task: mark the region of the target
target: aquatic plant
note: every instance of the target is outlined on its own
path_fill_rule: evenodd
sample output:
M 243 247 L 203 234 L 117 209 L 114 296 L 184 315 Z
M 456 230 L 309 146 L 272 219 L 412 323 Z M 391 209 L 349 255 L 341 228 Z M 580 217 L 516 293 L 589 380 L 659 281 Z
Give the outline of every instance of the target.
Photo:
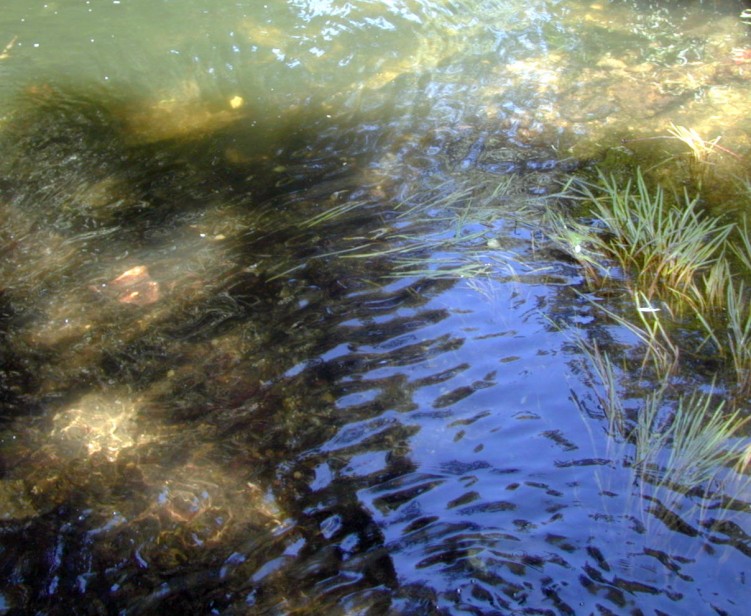
M 744 283 L 734 286 L 728 286 L 727 291 L 726 309 L 722 319 L 711 319 L 701 314 L 697 315 L 707 333 L 707 339 L 712 341 L 716 346 L 719 356 L 730 363 L 735 379 L 735 394 L 742 398 L 751 394 L 751 312 L 748 305 L 748 293 Z
M 661 383 L 665 383 L 678 369 L 680 349 L 669 332 L 669 326 L 660 315 L 668 309 L 666 305 L 658 306 L 649 301 L 643 293 L 635 292 L 632 297 L 634 311 L 620 313 L 593 302 L 595 307 L 624 329 L 636 337 L 643 345 L 644 353 L 640 368 L 642 373 L 648 368 L 652 369 L 654 378 Z M 632 318 L 635 312 L 636 318 Z
M 687 145 L 696 161 L 704 163 L 708 162 L 710 155 L 714 152 L 720 137 L 717 137 L 713 140 L 707 141 L 702 138 L 695 129 L 682 126 L 678 126 L 671 122 L 668 132 L 674 137 Z
M 627 379 L 628 371 L 618 371 L 608 353 L 580 338 L 578 342 L 602 387 L 598 394 L 599 403 L 608 420 L 608 456 L 619 459 L 632 470 L 632 481 L 638 487 L 641 500 L 649 503 L 650 509 L 657 503 L 661 511 L 677 508 L 680 499 L 687 494 L 697 494 L 706 499 L 722 495 L 731 500 L 751 486 L 751 478 L 743 475 L 751 459 L 751 443 L 740 435 L 748 419 L 738 410 L 726 414 L 724 400 L 719 400 L 714 383 L 708 393 L 675 394 L 674 388 L 665 379 L 653 389 L 629 398 L 640 400 L 636 408 L 627 408 L 621 379 Z M 703 512 L 704 506 L 700 504 L 699 513 Z
M 546 215 L 547 238 L 551 241 L 554 247 L 579 264 L 583 269 L 585 278 L 590 285 L 595 288 L 599 287 L 616 274 L 612 264 L 602 252 L 597 250 L 598 230 L 593 228 L 593 223 L 581 222 L 556 208 L 548 211 Z
M 741 271 L 734 274 L 729 260 L 725 258 L 717 262 L 703 280 L 704 302 L 695 308 L 695 316 L 705 331 L 707 340 L 711 340 L 718 355 L 731 363 L 736 382 L 735 394 L 742 397 L 751 394 L 751 308 L 749 304 L 749 291 L 746 280 L 751 272 L 751 240 L 746 226 L 739 229 L 740 244 L 729 242 L 730 250 L 737 256 L 741 266 Z M 722 311 L 712 310 L 713 306 L 721 306 Z
M 642 370 L 649 366 L 658 381 L 677 373 L 682 355 L 724 362 L 727 369 L 722 375 L 736 381 L 731 390 L 737 402 L 751 394 L 751 309 L 749 305 L 749 281 L 751 277 L 751 236 L 746 222 L 740 225 L 699 212 L 700 196 L 668 194 L 660 185 L 651 190 L 644 175 L 637 168 L 634 178 L 619 187 L 613 177 L 600 173 L 596 182 L 568 182 L 564 198 L 578 206 L 576 218 L 569 210 L 557 208 L 546 217 L 549 235 L 555 246 L 579 263 L 590 286 L 608 296 L 619 295 L 624 287 L 631 293 L 633 309 L 608 308 L 597 301 L 597 308 L 641 341 L 645 349 Z M 684 131 L 681 135 L 694 141 L 698 157 L 709 155 L 713 145 L 699 142 L 694 131 Z M 746 184 L 744 198 L 748 202 L 751 192 Z M 704 342 L 697 342 L 697 335 L 705 335 Z
M 702 216 L 698 210 L 699 197 L 681 196 L 668 196 L 661 186 L 651 191 L 642 173 L 637 168 L 635 181 L 629 181 L 621 188 L 614 179 L 601 173 L 596 183 L 582 182 L 573 188 L 572 198 L 585 202 L 597 222 L 588 225 L 553 219 L 554 237 L 566 239 L 565 233 L 580 239 L 568 253 L 583 265 L 586 272 L 609 273 L 601 264 L 612 259 L 626 276 L 626 282 L 650 301 L 657 297 L 672 300 L 675 308 L 680 309 L 681 305 L 701 303 L 704 299 L 699 276 L 710 271 L 720 258 L 733 226 L 717 219 Z
M 709 314 L 716 308 L 721 308 L 726 305 L 727 289 L 733 285 L 733 274 L 728 260 L 724 254 L 702 276 L 698 287 L 702 292 L 695 296 L 697 314 Z
M 641 496 L 649 504 L 648 511 L 660 518 L 674 518 L 682 508 L 684 519 L 691 510 L 701 521 L 707 521 L 708 510 L 713 509 L 715 519 L 725 517 L 732 509 L 732 503 L 747 493 L 751 479 L 743 474 L 744 461 L 749 447 L 748 439 L 739 438 L 746 421 L 739 410 L 729 414 L 725 413 L 725 402 L 712 393 L 695 393 L 678 397 L 668 418 L 660 423 L 657 413 L 657 406 L 667 406 L 662 390 L 646 398 L 653 408 L 645 407 L 644 419 L 637 422 L 635 428 L 638 457 L 635 462 L 635 473 L 642 479 Z M 695 497 L 694 506 L 686 510 L 684 498 L 687 494 Z
M 304 228 L 310 228 L 315 227 L 342 217 L 347 214 L 356 210 L 360 210 L 367 205 L 367 202 L 359 200 L 350 200 L 327 208 L 315 215 L 309 217 L 300 222 L 300 226 Z
M 671 441 L 670 455 L 666 465 L 667 472 L 663 477 L 664 483 L 673 483 L 685 486 L 689 489 L 695 486 L 703 485 L 715 478 L 719 468 L 736 466 L 740 461 L 743 444 L 737 437 L 748 419 L 741 416 L 741 411 L 737 410 L 730 414 L 724 414 L 725 400 L 716 401 L 716 395 L 695 393 L 687 397 L 683 396 L 679 398 L 670 426 L 666 431 Z
M 665 162 L 657 164 L 653 169 L 656 175 L 661 177 L 662 181 L 681 190 L 690 187 L 704 196 L 708 203 L 722 204 L 722 210 L 727 211 L 734 208 L 727 203 L 733 200 L 732 177 L 745 174 L 743 159 L 739 154 L 719 143 L 723 135 L 718 135 L 712 139 L 704 139 L 696 129 L 678 125 L 671 123 L 667 130 L 669 134 L 667 138 L 675 140 L 687 147 L 688 152 L 671 154 Z
M 598 395 L 600 406 L 608 421 L 608 430 L 609 442 L 626 434 L 626 424 L 627 414 L 619 391 L 615 368 L 608 354 L 601 350 L 597 342 L 590 344 L 580 337 L 577 340 L 579 348 L 589 360 L 603 387 L 604 393 Z
M 696 287 L 696 275 L 714 264 L 733 225 L 721 225 L 716 219 L 702 218 L 696 211 L 698 199 L 685 196 L 681 207 L 666 203 L 665 192 L 658 186 L 651 195 L 642 174 L 637 170 L 636 193 L 629 183 L 621 190 L 611 181 L 601 177 L 604 197 L 587 190 L 595 211 L 614 239 L 604 238 L 600 246 L 610 250 L 625 270 L 635 274 L 637 285 L 649 299 L 662 290 L 686 298 L 695 298 L 701 294 Z
M 708 165 L 712 164 L 712 156 L 715 154 L 726 154 L 741 160 L 740 156 L 731 150 L 719 144 L 721 137 L 720 135 L 709 141 L 703 139 L 695 129 L 676 125 L 672 122 L 668 130 L 671 136 L 679 140 L 689 147 L 694 161 L 700 166 L 698 168 L 699 176 L 707 170 Z
M 499 229 L 505 224 L 522 224 L 535 217 L 533 212 L 557 197 L 553 196 L 542 197 L 526 194 L 520 189 L 521 176 L 509 175 L 497 181 L 477 185 L 452 178 L 430 188 L 417 191 L 395 201 L 388 216 L 383 216 L 383 224 L 360 235 L 350 235 L 343 238 L 350 246 L 321 254 L 317 258 L 338 258 L 364 261 L 387 258 L 392 265 L 385 277 L 393 278 L 470 279 L 484 278 L 498 271 L 515 276 L 514 266 L 519 261 L 513 251 L 498 241 Z M 357 201 L 332 206 L 298 224 L 307 230 L 323 224 L 341 223 L 354 216 L 359 216 L 368 203 Z
M 677 196 L 657 187 L 651 190 L 638 168 L 634 179 L 619 187 L 613 177 L 600 173 L 597 181 L 569 185 L 578 218 L 561 208 L 546 219 L 554 244 L 581 265 L 587 280 L 601 291 L 591 302 L 596 309 L 640 342 L 630 348 L 641 354 L 641 368 L 634 369 L 633 358 L 618 350 L 624 365 L 616 367 L 611 356 L 597 341 L 577 340 L 602 387 L 596 396 L 608 422 L 608 455 L 630 467 L 644 510 L 666 522 L 685 513 L 685 496 L 698 497 L 693 503 L 702 520 L 710 507 L 724 514 L 751 484 L 746 472 L 751 462 L 751 443 L 740 437 L 747 420 L 741 401 L 751 393 L 751 317 L 746 280 L 751 273 L 751 237 L 747 228 L 699 213 L 699 197 Z M 680 376 L 682 357 L 697 357 L 697 350 L 706 354 L 708 359 L 726 361 L 731 383 L 725 381 L 725 373 L 717 373 L 706 392 L 685 392 L 686 383 Z M 624 286 L 630 292 L 631 306 L 613 303 L 613 295 L 621 296 Z M 702 328 L 706 343 L 695 345 Z
M 743 225 L 738 228 L 738 236 L 740 240 L 740 246 L 736 243 L 731 246 L 733 252 L 745 269 L 746 275 L 751 275 L 751 234 L 749 233 L 748 224 L 744 221 Z M 751 201 L 751 185 L 746 184 L 747 198 Z

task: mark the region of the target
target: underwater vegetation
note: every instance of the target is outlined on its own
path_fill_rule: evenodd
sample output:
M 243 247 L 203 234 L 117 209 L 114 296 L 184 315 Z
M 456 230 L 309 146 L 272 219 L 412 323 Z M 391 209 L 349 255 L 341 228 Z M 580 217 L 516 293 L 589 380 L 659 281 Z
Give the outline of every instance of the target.
M 511 281 L 536 271 L 520 246 L 498 244 L 496 230 L 505 224 L 540 232 L 540 251 L 548 243 L 580 267 L 586 284 L 582 296 L 602 318 L 632 335 L 629 351 L 574 329 L 577 345 L 589 362 L 604 393 L 598 399 L 609 421 L 608 439 L 620 446 L 618 455 L 633 470 L 635 484 L 650 486 L 649 497 L 670 510 L 687 494 L 702 495 L 701 513 L 717 495 L 739 496 L 749 490 L 748 469 L 751 447 L 747 441 L 748 397 L 751 392 L 751 308 L 748 301 L 751 276 L 751 239 L 746 225 L 729 214 L 715 215 L 707 200 L 708 186 L 716 189 L 723 172 L 707 168 L 719 153 L 738 162 L 736 154 L 721 151 L 716 140 L 704 142 L 695 131 L 674 126 L 670 136 L 688 146 L 692 164 L 674 154 L 660 165 L 674 165 L 672 174 L 663 169 L 645 171 L 637 164 L 610 174 L 596 165 L 582 171 L 559 175 L 563 186 L 537 195 L 526 190 L 519 174 L 472 184 L 450 182 L 433 190 L 411 195 L 395 207 L 393 218 L 373 233 L 352 238 L 351 247 L 335 255 L 344 260 L 390 258 L 394 266 L 389 276 L 463 279 L 480 290 L 484 277 Z M 330 210 L 305 223 L 314 227 L 330 217 L 350 215 L 351 207 Z M 690 173 L 695 192 L 674 189 L 677 176 Z M 425 225 L 399 230 L 400 217 L 417 215 Z M 751 190 L 744 197 L 751 204 Z
M 748 474 L 749 452 L 748 438 L 743 438 L 749 417 L 745 409 L 726 410 L 727 401 L 722 393 L 713 388 L 706 392 L 681 393 L 667 378 L 653 391 L 641 391 L 631 383 L 615 360 L 597 346 L 579 339 L 578 344 L 587 357 L 601 386 L 597 397 L 608 422 L 605 447 L 608 457 L 618 461 L 631 471 L 633 485 L 638 486 L 638 498 L 647 503 L 646 508 L 639 506 L 636 511 L 648 512 L 655 502 L 664 511 L 686 511 L 682 499 L 689 495 L 693 512 L 702 524 L 713 524 L 724 517 L 723 509 L 732 509 L 735 497 L 743 501 L 751 485 L 751 478 Z
M 632 448 L 626 457 L 636 479 L 649 503 L 672 498 L 665 510 L 671 509 L 680 494 L 702 495 L 696 510 L 707 516 L 706 505 L 723 493 L 725 499 L 746 494 L 750 484 L 748 473 L 751 448 L 748 439 L 750 381 L 751 307 L 748 284 L 751 279 L 751 242 L 745 215 L 715 214 L 709 202 L 719 183 L 736 191 L 736 177 L 707 168 L 718 151 L 717 140 L 705 143 L 694 130 L 674 126 L 670 133 L 689 147 L 692 165 L 686 167 L 682 159 L 672 157 L 662 165 L 672 165 L 673 174 L 664 169 L 644 171 L 635 163 L 630 176 L 621 169 L 617 177 L 597 168 L 593 179 L 569 179 L 563 192 L 563 207 L 552 208 L 545 216 L 549 237 L 564 254 L 580 266 L 588 286 L 583 297 L 607 320 L 629 331 L 641 345 L 642 355 L 623 355 L 616 344 L 605 349 L 601 341 L 575 333 L 577 344 L 587 358 L 602 389 L 598 399 L 609 423 L 608 433 L 612 443 Z M 740 202 L 751 207 L 751 192 L 741 183 Z M 691 174 L 682 191 L 675 190 L 676 177 L 684 177 Z M 731 507 L 713 502 L 712 509 Z M 685 187 L 688 182 L 697 191 L 693 194 Z M 669 177 L 668 187 L 659 181 Z
M 656 167 L 645 170 L 636 161 L 609 174 L 598 163 L 569 165 L 557 177 L 563 185 L 540 192 L 526 190 L 523 176 L 512 173 L 502 178 L 479 177 L 475 183 L 450 180 L 397 202 L 391 218 L 373 232 L 349 238 L 351 246 L 332 256 L 348 261 L 388 258 L 394 266 L 388 276 L 465 280 L 480 291 L 484 277 L 510 281 L 537 271 L 520 245 L 498 243 L 498 229 L 505 225 L 527 230 L 542 252 L 552 247 L 580 268 L 586 282 L 582 296 L 602 318 L 626 331 L 638 344 L 625 355 L 617 345 L 605 351 L 601 340 L 576 332 L 577 345 L 594 368 L 596 379 L 607 392 L 600 399 L 611 425 L 610 436 L 635 446 L 631 466 L 639 477 L 673 490 L 673 498 L 712 486 L 739 494 L 747 489 L 746 475 L 751 448 L 747 441 L 748 397 L 751 392 L 751 238 L 746 224 L 730 213 L 716 214 L 708 201 L 712 190 L 738 191 L 739 184 L 726 170 L 738 168 L 739 156 L 719 146 L 718 140 L 704 141 L 695 130 L 672 125 L 668 137 L 687 146 L 689 158 L 673 153 Z M 358 207 L 347 203 L 304 221 L 310 228 L 340 216 L 350 216 Z M 627 412 L 623 399 L 642 401 L 638 413 Z M 751 191 L 742 183 L 738 202 L 751 204 Z M 407 217 L 424 221 L 422 225 L 399 228 L 400 221 Z M 718 156 L 731 159 L 732 165 L 714 167 Z M 538 273 L 545 278 L 545 266 Z
M 635 179 L 619 187 L 614 178 L 601 175 L 595 184 L 582 183 L 575 188 L 576 197 L 586 202 L 594 219 L 591 224 L 559 222 L 557 226 L 563 230 L 557 237 L 562 244 L 566 242 L 569 253 L 586 266 L 591 277 L 607 274 L 606 257 L 610 258 L 633 286 L 649 300 L 664 299 L 675 306 L 706 304 L 709 299 L 700 284 L 701 278 L 715 266 L 733 228 L 732 224 L 724 224 L 718 219 L 704 216 L 698 211 L 699 199 L 685 194 L 680 197 L 670 196 L 659 185 L 651 191 L 638 168 Z
M 297 602 L 287 576 L 270 574 L 265 583 L 250 579 L 267 563 L 293 561 L 301 541 L 311 553 L 296 579 L 320 579 L 331 559 L 318 560 L 319 520 L 310 515 L 311 541 L 303 539 L 305 522 L 286 523 L 285 493 L 293 503 L 306 488 L 302 473 L 277 469 L 338 426 L 328 373 L 286 378 L 284 372 L 306 359 L 357 306 L 383 301 L 418 306 L 425 301 L 417 292 L 385 299 L 364 292 L 354 301 L 342 297 L 360 283 L 330 260 L 312 258 L 328 250 L 330 239 L 346 235 L 335 220 L 308 224 L 322 210 L 350 201 L 363 209 L 372 203 L 365 188 L 323 147 L 311 151 L 300 144 L 318 128 L 301 122 L 293 135 L 269 135 L 222 115 L 217 126 L 178 136 L 132 130 L 137 101 L 74 88 L 48 88 L 23 94 L 16 114 L 6 120 L 0 138 L 5 156 L 0 163 L 0 365 L 0 451 L 0 531 L 4 541 L 0 572 L 3 580 L 15 579 L 1 600 L 23 611 L 32 604 L 58 614 L 59 603 L 97 595 L 88 611 L 105 615 L 117 605 L 134 613 L 152 613 L 165 604 L 190 613 L 199 605 L 219 605 L 218 588 L 234 577 L 243 589 L 242 604 L 253 589 L 266 585 L 269 605 L 280 597 Z M 350 552 L 364 552 L 380 538 L 368 515 L 347 504 L 353 517 Z M 57 532 L 65 565 L 46 566 Z M 392 430 L 395 447 L 410 433 Z M 392 454 L 393 463 L 408 468 L 405 458 Z M 79 566 L 78 580 L 61 570 Z M 419 317 L 402 329 L 420 326 Z

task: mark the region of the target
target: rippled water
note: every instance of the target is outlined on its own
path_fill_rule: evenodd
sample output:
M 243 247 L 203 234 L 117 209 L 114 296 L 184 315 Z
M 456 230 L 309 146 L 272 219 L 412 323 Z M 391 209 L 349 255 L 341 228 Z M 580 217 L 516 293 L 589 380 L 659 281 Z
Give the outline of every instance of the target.
M 745 67 L 730 56 L 746 39 L 736 6 L 607 4 L 564 2 L 149 2 L 6 3 L 0 24 L 0 100 L 2 107 L 0 318 L 2 421 L 0 428 L 0 613 L 150 614 L 165 611 L 202 614 L 740 614 L 749 595 L 749 493 L 718 484 L 711 494 L 635 475 L 632 445 L 613 438 L 598 396 L 604 395 L 576 340 L 583 337 L 631 358 L 640 351 L 632 335 L 604 319 L 578 268 L 557 252 L 539 229 L 559 184 L 608 144 L 661 131 L 669 121 L 726 127 L 734 147 L 745 147 L 746 119 L 734 111 L 747 93 Z M 709 387 L 700 362 L 687 387 Z M 626 404 L 630 409 L 653 384 L 642 382 Z

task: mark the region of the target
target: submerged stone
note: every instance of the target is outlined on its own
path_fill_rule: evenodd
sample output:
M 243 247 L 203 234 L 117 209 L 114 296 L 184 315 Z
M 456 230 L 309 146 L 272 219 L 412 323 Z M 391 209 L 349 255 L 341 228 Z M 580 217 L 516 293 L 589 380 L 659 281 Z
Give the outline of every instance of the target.
M 0 481 L 0 520 L 7 521 L 18 521 L 36 516 L 39 512 L 33 504 L 24 481 L 23 480 L 5 479 Z

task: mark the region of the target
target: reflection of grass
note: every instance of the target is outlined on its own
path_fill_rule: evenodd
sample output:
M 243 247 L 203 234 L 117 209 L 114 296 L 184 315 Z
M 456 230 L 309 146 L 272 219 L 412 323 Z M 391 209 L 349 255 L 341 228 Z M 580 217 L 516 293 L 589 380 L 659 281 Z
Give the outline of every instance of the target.
M 626 421 L 627 415 L 617 385 L 616 371 L 606 352 L 602 352 L 597 344 L 590 345 L 580 338 L 578 342 L 581 349 L 589 359 L 604 389 L 604 396 L 599 396 L 600 406 L 608 420 L 608 436 L 612 439 L 626 433 Z

